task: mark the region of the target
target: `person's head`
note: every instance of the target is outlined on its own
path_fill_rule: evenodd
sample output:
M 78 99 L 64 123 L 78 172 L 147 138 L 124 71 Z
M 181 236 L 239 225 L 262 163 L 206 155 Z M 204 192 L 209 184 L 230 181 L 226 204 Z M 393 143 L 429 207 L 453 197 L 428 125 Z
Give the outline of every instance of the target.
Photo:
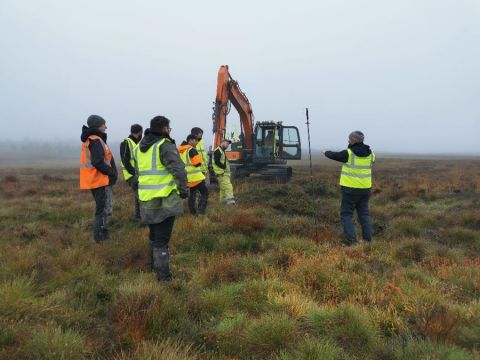
M 143 129 L 141 125 L 137 124 L 133 124 L 132 126 L 131 124 L 131 131 L 130 131 L 133 136 L 140 140 L 142 136 Z
M 196 136 L 192 134 L 191 134 L 187 136 L 186 142 L 190 145 L 194 147 L 198 144 L 198 140 Z
M 364 134 L 360 131 L 354 131 L 349 134 L 349 144 L 352 145 L 358 143 L 363 143 L 364 139 Z
M 90 115 L 87 120 L 87 126 L 91 129 L 96 129 L 103 133 L 105 133 L 106 129 L 107 129 L 106 122 L 101 116 L 97 115 Z
M 203 130 L 201 128 L 197 127 L 193 127 L 191 130 L 191 135 L 195 136 L 198 139 L 196 140 L 201 140 L 203 136 Z
M 161 134 L 165 135 L 169 135 L 171 130 L 170 125 L 170 120 L 167 118 L 163 116 L 157 116 L 150 120 L 150 127 L 151 131 Z
M 228 148 L 228 146 L 232 143 L 231 140 L 225 139 L 223 139 L 220 145 L 224 150 Z

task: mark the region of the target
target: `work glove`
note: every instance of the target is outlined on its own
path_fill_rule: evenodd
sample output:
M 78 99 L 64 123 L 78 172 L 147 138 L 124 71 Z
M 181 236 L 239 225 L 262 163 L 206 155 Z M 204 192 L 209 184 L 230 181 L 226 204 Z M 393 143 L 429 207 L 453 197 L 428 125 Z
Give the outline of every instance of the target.
M 183 200 L 184 199 L 189 197 L 189 189 L 183 189 L 181 190 L 180 191 L 180 196 Z

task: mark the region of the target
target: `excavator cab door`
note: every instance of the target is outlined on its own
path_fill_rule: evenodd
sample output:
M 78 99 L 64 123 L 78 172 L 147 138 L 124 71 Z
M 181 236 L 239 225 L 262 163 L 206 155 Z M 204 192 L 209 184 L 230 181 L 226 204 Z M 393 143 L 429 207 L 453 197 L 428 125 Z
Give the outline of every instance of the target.
M 286 160 L 301 160 L 301 146 L 299 132 L 298 128 L 294 126 L 285 126 L 281 125 L 279 128 L 279 135 L 278 158 Z
M 297 128 L 293 126 L 283 126 L 281 123 L 267 122 L 256 124 L 255 131 L 255 158 L 261 161 L 276 160 L 288 160 L 301 159 L 301 150 L 299 133 Z

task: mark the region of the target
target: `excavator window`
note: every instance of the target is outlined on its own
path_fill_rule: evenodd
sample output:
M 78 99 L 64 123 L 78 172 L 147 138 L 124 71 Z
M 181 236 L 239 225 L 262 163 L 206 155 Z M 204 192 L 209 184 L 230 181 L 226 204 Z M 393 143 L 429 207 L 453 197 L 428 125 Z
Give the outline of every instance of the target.
M 281 150 L 280 157 L 284 159 L 301 159 L 301 151 L 299 135 L 298 129 L 295 127 L 287 127 L 283 126 L 282 129 L 281 146 Z

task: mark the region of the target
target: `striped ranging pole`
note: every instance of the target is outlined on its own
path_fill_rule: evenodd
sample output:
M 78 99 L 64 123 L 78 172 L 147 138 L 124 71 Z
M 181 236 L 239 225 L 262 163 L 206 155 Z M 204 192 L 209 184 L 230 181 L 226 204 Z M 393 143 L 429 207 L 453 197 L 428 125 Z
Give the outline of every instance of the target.
M 311 186 L 312 192 L 311 192 L 313 216 L 314 217 L 315 231 L 316 236 L 317 234 L 316 221 L 315 200 L 313 194 L 314 187 L 313 176 L 312 158 L 311 153 L 311 149 L 310 132 L 309 127 L 310 123 L 309 118 L 309 110 L 310 109 L 306 108 L 306 121 L 308 137 L 309 156 L 310 170 L 310 174 Z

